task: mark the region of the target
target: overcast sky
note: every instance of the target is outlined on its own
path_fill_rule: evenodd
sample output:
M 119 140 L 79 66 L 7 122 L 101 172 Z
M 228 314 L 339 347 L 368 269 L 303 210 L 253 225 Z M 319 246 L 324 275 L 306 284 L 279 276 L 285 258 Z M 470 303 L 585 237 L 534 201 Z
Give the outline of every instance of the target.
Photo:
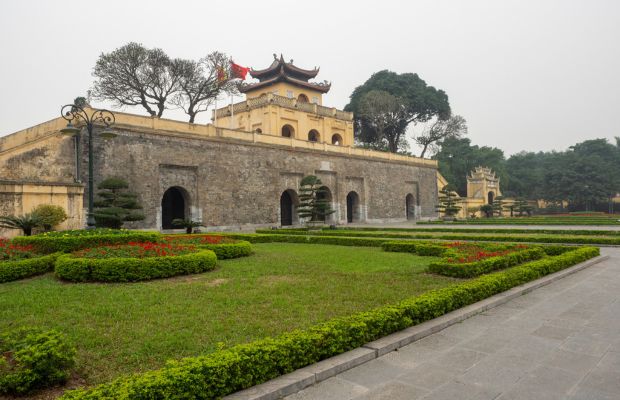
M 217 49 L 231 55 L 237 63 L 259 69 L 270 65 L 273 53 L 282 53 L 302 68 L 322 67 L 318 79 L 332 81 L 332 89 L 324 98 L 324 105 L 344 108 L 353 89 L 377 71 L 415 72 L 429 84 L 447 92 L 453 112 L 468 120 L 469 136 L 474 144 L 499 147 L 509 155 L 519 151 L 562 150 L 577 142 L 592 138 L 620 136 L 620 0 L 548 0 L 354 1 L 203 1 L 164 0 L 48 1 L 2 1 L 0 8 L 0 91 L 0 137 L 59 116 L 60 106 L 87 92 L 92 83 L 91 71 L 100 53 L 110 51 L 130 41 L 164 49 L 171 57 L 199 58 Z M 168 110 L 164 117 L 185 120 L 184 114 Z M 126 111 L 146 114 L 141 108 Z M 197 122 L 207 123 L 206 113 Z

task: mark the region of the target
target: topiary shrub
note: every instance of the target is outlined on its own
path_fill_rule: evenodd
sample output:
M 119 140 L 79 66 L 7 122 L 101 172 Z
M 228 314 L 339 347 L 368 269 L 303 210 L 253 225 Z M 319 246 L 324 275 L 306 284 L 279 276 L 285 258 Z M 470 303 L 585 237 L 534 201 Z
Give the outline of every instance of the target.
M 60 253 L 56 253 L 54 254 L 32 258 L 13 261 L 0 261 L 0 283 L 12 281 L 38 275 L 53 271 L 56 259 Z
M 0 335 L 0 393 L 22 395 L 37 389 L 64 383 L 69 375 L 69 371 L 74 365 L 75 350 L 67 341 L 66 336 L 54 330 L 46 331 L 36 328 L 22 327 Z
M 41 224 L 45 231 L 49 231 L 55 226 L 65 221 L 68 217 L 65 211 L 62 207 L 55 205 L 51 205 L 43 204 L 38 206 L 33 210 L 33 214 L 39 217 L 41 221 Z
M 216 252 L 217 260 L 238 258 L 251 255 L 253 251 L 250 242 L 246 241 L 238 240 L 222 235 L 202 234 L 194 235 L 168 235 L 163 238 L 164 242 L 171 243 L 189 245 L 193 245 Z

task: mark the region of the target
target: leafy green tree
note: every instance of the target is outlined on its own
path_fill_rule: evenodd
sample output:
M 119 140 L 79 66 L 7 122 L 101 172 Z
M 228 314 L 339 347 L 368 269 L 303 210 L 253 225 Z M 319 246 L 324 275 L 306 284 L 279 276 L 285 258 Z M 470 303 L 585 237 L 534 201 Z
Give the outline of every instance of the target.
M 445 92 L 428 85 L 417 74 L 411 73 L 399 74 L 386 70 L 374 73 L 363 85 L 357 87 L 350 96 L 350 103 L 345 107 L 346 111 L 355 112 L 355 129 L 356 139 L 363 144 L 370 144 L 379 147 L 383 146 L 392 153 L 402 149 L 406 132 L 410 124 L 426 122 L 434 118 L 445 119 L 449 118 L 451 113 L 448 98 Z M 363 110 L 363 103 L 366 96 L 370 91 L 378 91 L 385 92 L 397 99 L 402 110 L 399 110 L 396 123 L 382 135 L 378 130 L 375 122 L 368 118 L 368 113 L 359 112 Z M 385 118 L 390 118 L 394 116 L 393 109 L 389 106 Z
M 124 179 L 116 177 L 112 177 L 104 180 L 96 186 L 100 189 L 97 193 L 98 198 L 94 204 L 95 208 L 94 215 L 97 227 L 105 227 L 118 229 L 121 228 L 124 222 L 139 221 L 145 218 L 143 214 L 135 211 L 142 208 L 137 201 L 137 195 L 128 191 L 129 185 Z
M 33 213 L 28 213 L 26 214 L 17 216 L 13 215 L 9 216 L 0 216 L 0 228 L 15 229 L 20 229 L 25 236 L 31 236 L 33 229 L 43 226 L 43 222 L 39 216 Z
M 45 231 L 49 231 L 55 226 L 65 221 L 68 217 L 65 211 L 62 207 L 55 205 L 49 205 L 43 204 L 38 206 L 33 210 L 33 214 L 37 216 L 41 219 L 41 223 Z
M 441 215 L 442 213 L 444 218 L 450 218 L 455 216 L 462 208 L 459 204 L 461 201 L 457 194 L 450 185 L 445 185 L 439 192 L 439 203 L 437 207 L 437 210 Z
M 380 149 L 388 149 L 395 152 L 396 150 L 405 148 L 405 132 L 403 129 L 403 124 L 407 117 L 406 100 L 402 98 L 394 96 L 387 92 L 382 90 L 371 90 L 363 95 L 360 101 L 358 114 L 363 123 L 368 128 L 363 132 L 367 133 L 371 132 L 374 137 L 369 143 Z
M 300 201 L 297 211 L 300 218 L 305 218 L 308 222 L 325 221 L 326 217 L 335 212 L 326 198 L 326 193 L 322 181 L 317 177 L 313 175 L 310 175 L 303 178 L 300 183 L 299 199 Z

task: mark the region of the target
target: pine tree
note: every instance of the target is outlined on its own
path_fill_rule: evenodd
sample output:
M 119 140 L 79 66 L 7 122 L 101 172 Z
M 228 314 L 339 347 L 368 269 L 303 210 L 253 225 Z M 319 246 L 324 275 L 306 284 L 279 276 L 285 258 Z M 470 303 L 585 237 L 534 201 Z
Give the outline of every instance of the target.
M 142 209 L 137 200 L 137 195 L 127 190 L 129 186 L 127 182 L 121 178 L 112 177 L 104 180 L 97 186 L 99 190 L 97 193 L 98 198 L 94 204 L 95 208 L 94 215 L 97 227 L 106 227 L 118 229 L 121 228 L 124 222 L 144 220 L 145 216 L 135 211 L 136 210 Z
M 493 201 L 492 206 L 493 210 L 493 214 L 499 217 L 502 217 L 502 215 L 504 208 L 503 196 L 497 196 Z
M 320 179 L 312 174 L 303 178 L 300 183 L 299 197 L 300 203 L 297 209 L 298 215 L 301 218 L 305 218 L 309 222 L 324 221 L 327 215 L 329 215 L 335 212 L 328 201 L 325 196 L 326 192 Z
M 522 198 L 517 198 L 515 201 L 515 211 L 519 214 L 517 215 L 522 216 L 525 214 L 530 215 L 530 214 L 533 209 L 533 207 L 529 205 L 528 201 L 526 199 Z
M 456 215 L 462 207 L 458 205 L 461 201 L 456 192 L 448 185 L 445 185 L 439 192 L 439 204 L 437 207 L 437 211 L 443 214 L 443 217 L 452 217 Z

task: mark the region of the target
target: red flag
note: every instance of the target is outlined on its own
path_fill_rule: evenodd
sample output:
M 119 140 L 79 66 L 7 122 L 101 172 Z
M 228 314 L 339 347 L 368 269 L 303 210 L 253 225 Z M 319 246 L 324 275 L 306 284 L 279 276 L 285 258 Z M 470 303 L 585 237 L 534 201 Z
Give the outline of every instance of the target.
M 249 68 L 238 65 L 231 61 L 231 73 L 233 78 L 239 78 L 243 80 L 245 80 L 247 74 L 249 70 Z

